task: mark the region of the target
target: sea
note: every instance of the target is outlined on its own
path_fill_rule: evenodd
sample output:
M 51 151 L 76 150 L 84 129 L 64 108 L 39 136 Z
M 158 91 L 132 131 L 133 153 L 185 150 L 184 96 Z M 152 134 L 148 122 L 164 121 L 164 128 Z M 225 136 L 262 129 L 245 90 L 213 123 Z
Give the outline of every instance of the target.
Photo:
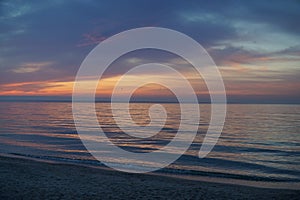
M 205 177 L 209 179 L 227 180 L 236 181 L 268 184 L 269 183 L 288 186 L 293 184 L 299 186 L 300 178 L 300 105 L 272 104 L 228 104 L 226 118 L 222 133 L 212 151 L 204 158 L 197 157 L 210 122 L 211 104 L 198 104 L 201 114 L 197 133 L 192 143 L 184 154 L 177 157 L 180 157 L 169 165 L 152 173 L 174 176 L 182 176 L 194 179 L 198 177 Z M 131 159 L 110 159 L 109 154 L 99 148 L 99 153 L 104 155 L 105 162 L 95 159 L 83 144 L 77 132 L 73 118 L 71 102 L 0 102 L 0 154 L 11 156 L 20 156 L 24 158 L 84 165 L 94 167 L 105 167 L 105 163 L 109 162 L 113 166 L 120 166 L 125 165 L 135 167 L 142 167 L 156 163 L 145 163 Z M 180 105 L 175 103 L 160 103 L 166 110 L 167 117 L 163 126 L 155 136 L 141 139 L 126 135 L 116 122 L 110 108 L 111 103 L 97 102 L 95 108 L 99 123 L 106 135 L 116 146 L 133 153 L 147 154 L 162 148 L 170 142 L 176 134 L 180 123 L 185 123 L 187 128 L 191 120 L 180 120 Z M 131 119 L 120 119 L 125 121 L 131 120 L 142 127 L 150 123 L 149 108 L 154 103 L 130 103 L 130 109 Z M 126 106 L 119 102 L 116 111 L 119 116 L 124 116 Z M 136 129 L 128 123 L 126 130 L 133 133 Z M 170 153 L 177 154 L 176 148 Z

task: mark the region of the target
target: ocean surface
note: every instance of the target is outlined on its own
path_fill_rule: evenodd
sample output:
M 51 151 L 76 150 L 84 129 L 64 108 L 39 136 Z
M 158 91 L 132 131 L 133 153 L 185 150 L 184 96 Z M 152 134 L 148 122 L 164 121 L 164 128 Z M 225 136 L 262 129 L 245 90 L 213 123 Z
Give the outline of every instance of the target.
M 175 174 L 181 174 L 191 176 L 201 176 L 242 180 L 287 183 L 300 183 L 300 105 L 232 104 L 227 105 L 227 115 L 225 124 L 222 134 L 213 150 L 205 158 L 199 159 L 198 153 L 209 124 L 210 114 L 210 104 L 200 104 L 201 116 L 198 133 L 189 149 L 177 160 L 172 164 L 158 171 L 158 173 Z M 4 154 L 24 156 L 24 157 L 67 162 L 96 166 L 104 166 L 101 162 L 97 161 L 86 149 L 79 138 L 74 123 L 72 113 L 72 104 L 68 102 L 0 102 L 0 153 Z M 155 137 L 141 139 L 124 137 L 125 135 L 115 122 L 110 111 L 110 103 L 97 103 L 96 108 L 98 119 L 109 139 L 116 145 L 128 151 L 139 153 L 147 153 L 161 148 L 173 138 L 177 131 L 180 120 L 179 104 L 161 104 L 167 111 L 168 117 L 164 126 Z M 148 124 L 150 119 L 148 115 L 149 103 L 131 103 L 130 109 L 131 116 L 136 123 L 142 126 Z M 105 162 L 110 162 L 114 165 L 128 165 L 134 167 L 143 167 L 145 163 L 136 162 L 131 159 L 118 160 L 107 157 Z M 124 105 L 120 102 L 118 111 L 120 116 L 126 111 Z M 136 131 L 129 125 L 125 128 L 129 131 Z M 189 125 L 189 119 L 182 122 Z M 176 149 L 171 152 L 176 154 Z M 132 119 L 121 119 L 125 121 Z

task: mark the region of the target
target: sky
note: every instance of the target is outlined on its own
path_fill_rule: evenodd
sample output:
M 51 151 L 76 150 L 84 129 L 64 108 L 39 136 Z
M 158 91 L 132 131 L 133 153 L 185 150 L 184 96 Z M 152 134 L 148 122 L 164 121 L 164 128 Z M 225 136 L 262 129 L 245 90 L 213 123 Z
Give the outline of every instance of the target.
M 259 0 L 247 1 L 151 1 L 134 0 L 130 1 L 95 1 L 91 0 L 83 1 L 63 1 L 59 0 L 45 1 L 15 1 L 1 0 L 0 8 L 0 96 L 11 99 L 23 97 L 28 98 L 59 98 L 71 96 L 76 73 L 84 59 L 95 46 L 106 39 L 120 32 L 130 29 L 142 27 L 162 27 L 179 31 L 189 36 L 201 44 L 208 52 L 213 59 L 221 73 L 223 78 L 229 102 L 262 103 L 300 103 L 300 1 L 263 1 Z M 200 99 L 207 101 L 207 91 L 201 78 L 196 79 L 192 67 L 176 55 L 166 52 L 151 50 L 143 50 L 126 54 L 115 61 L 106 72 L 98 91 L 98 96 L 105 99 L 110 97 L 114 85 L 122 74 L 136 65 L 152 62 L 166 63 L 176 68 L 188 77 Z M 148 85 L 136 91 L 136 98 L 147 100 L 171 98 L 173 94 L 165 88 L 158 85 Z M 147 74 L 141 74 L 137 77 L 147 78 L 166 79 L 169 75 Z M 170 79 L 170 83 L 176 85 L 176 79 Z M 126 84 L 120 94 L 126 93 Z M 132 77 L 132 81 L 127 84 L 133 84 L 136 77 Z

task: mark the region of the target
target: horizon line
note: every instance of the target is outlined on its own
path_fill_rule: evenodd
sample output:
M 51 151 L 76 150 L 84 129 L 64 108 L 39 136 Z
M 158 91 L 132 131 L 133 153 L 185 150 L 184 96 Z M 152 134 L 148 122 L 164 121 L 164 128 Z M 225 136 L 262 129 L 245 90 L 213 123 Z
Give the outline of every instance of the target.
M 45 102 L 52 103 L 50 102 L 56 103 L 54 102 L 61 103 L 69 103 L 73 102 L 72 100 L 72 96 L 0 96 L 0 102 Z M 288 104 L 295 105 L 300 104 L 300 101 L 295 100 L 293 101 L 289 100 L 291 101 L 280 99 L 257 99 L 253 100 L 241 99 L 233 99 L 229 98 L 227 98 L 227 104 Z M 157 99 L 152 99 L 150 98 L 144 99 L 140 98 L 142 99 L 135 99 L 130 101 L 130 103 L 165 103 L 176 104 L 180 103 L 176 100 L 164 99 L 163 98 Z M 111 103 L 111 99 L 110 98 L 106 98 L 96 97 L 95 99 L 95 103 Z M 210 100 L 205 99 L 198 99 L 198 104 L 211 104 Z M 120 101 L 115 101 L 115 103 L 127 103 L 127 102 L 123 100 L 118 100 Z M 81 101 L 76 101 L 79 102 L 90 102 L 88 101 L 83 100 Z M 183 102 L 186 103 L 192 103 L 190 102 Z

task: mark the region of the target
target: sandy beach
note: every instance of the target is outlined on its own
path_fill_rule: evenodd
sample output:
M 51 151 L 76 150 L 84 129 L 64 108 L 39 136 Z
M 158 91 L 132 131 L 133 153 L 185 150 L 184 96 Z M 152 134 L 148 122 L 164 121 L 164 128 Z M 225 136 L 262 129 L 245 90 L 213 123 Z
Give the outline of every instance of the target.
M 105 170 L 67 164 L 47 163 L 19 158 L 13 158 L 0 156 L 0 186 L 1 190 L 0 195 L 0 199 L 298 199 L 300 195 L 300 191 L 294 190 L 268 189 L 226 184 L 212 183 L 203 182 L 199 181 L 185 180 L 175 178 L 141 174 L 130 174 L 118 172 L 110 170 Z

